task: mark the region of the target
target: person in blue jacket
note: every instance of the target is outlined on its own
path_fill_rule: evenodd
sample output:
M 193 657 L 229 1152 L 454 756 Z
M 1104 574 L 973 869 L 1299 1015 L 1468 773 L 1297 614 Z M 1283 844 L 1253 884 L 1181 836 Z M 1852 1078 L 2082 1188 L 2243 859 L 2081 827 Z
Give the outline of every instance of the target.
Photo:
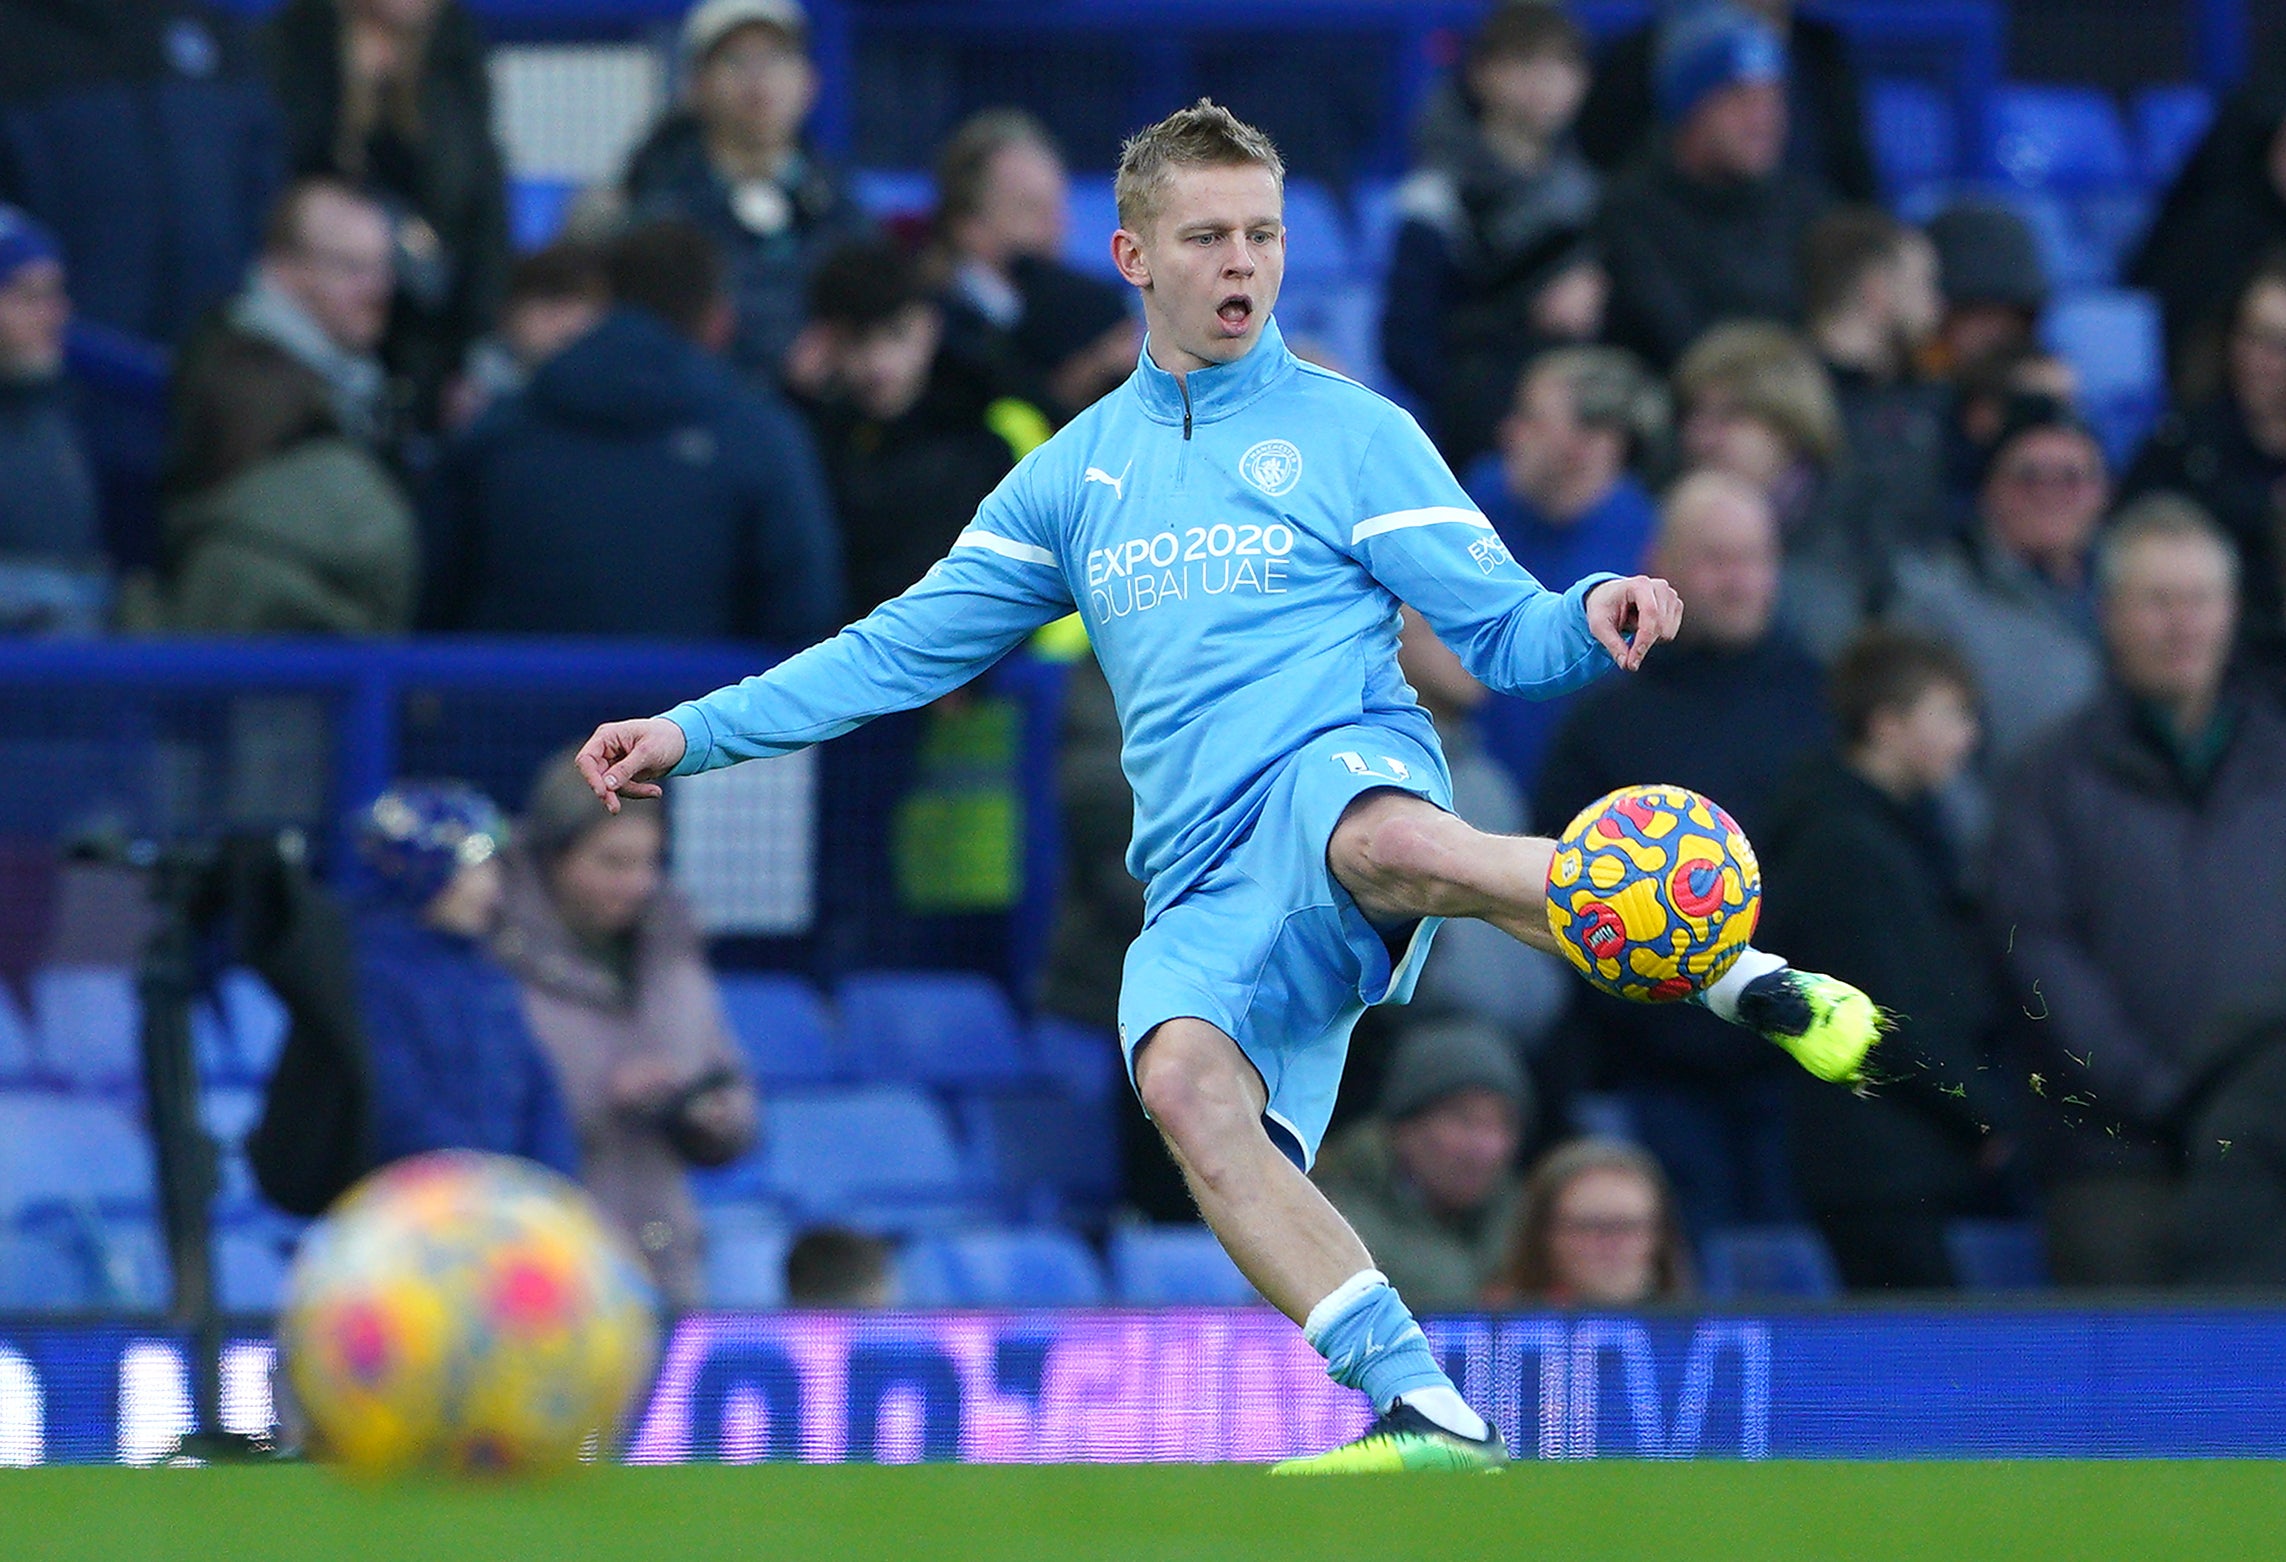
M 1478 679 L 1503 692 L 1559 693 L 1642 658 L 1679 626 L 1682 604 L 1665 581 L 1592 575 L 1556 593 L 1522 571 L 1409 415 L 1378 396 L 1289 352 L 1271 315 L 1283 272 L 1282 163 L 1267 136 L 1204 100 L 1135 136 L 1122 151 L 1113 259 L 1142 297 L 1148 336 L 1134 376 L 1021 461 L 923 581 L 826 643 L 663 717 L 605 724 L 577 760 L 604 805 L 657 791 L 657 779 L 792 750 L 959 687 L 1045 623 L 1078 610 L 1115 696 L 1136 811 L 1129 869 L 1147 882 L 1146 925 L 1125 960 L 1118 1024 L 1137 1094 L 1170 1145 L 1206 1220 L 1262 1295 L 1301 1324 L 1336 1380 L 1370 1395 L 1382 1417 L 1360 1442 L 1290 1465 L 1301 1472 L 1490 1467 L 1506 1460 L 1505 1443 L 1466 1403 L 1359 1239 L 1304 1174 L 1327 1127 L 1352 1028 L 1366 1005 L 1405 1001 L 1441 917 L 1476 916 L 1551 950 L 1544 895 L 1552 841 L 1482 835 L 1451 814 L 1450 779 L 1431 723 L 1397 670 L 1399 603 L 1413 606 Z M 1813 1071 L 1851 1080 L 1875 1035 L 1861 996 L 1755 950 L 1701 998 L 1791 1049 Z
M 353 940 L 359 1015 L 368 1051 L 371 1083 L 370 1144 L 374 1166 L 435 1149 L 475 1149 L 524 1157 L 576 1177 L 577 1141 L 552 1068 L 528 1029 L 517 982 L 488 950 L 505 892 L 500 852 L 506 823 L 491 801 L 465 784 L 403 784 L 380 795 L 359 818 L 358 843 L 373 889 L 354 917 Z

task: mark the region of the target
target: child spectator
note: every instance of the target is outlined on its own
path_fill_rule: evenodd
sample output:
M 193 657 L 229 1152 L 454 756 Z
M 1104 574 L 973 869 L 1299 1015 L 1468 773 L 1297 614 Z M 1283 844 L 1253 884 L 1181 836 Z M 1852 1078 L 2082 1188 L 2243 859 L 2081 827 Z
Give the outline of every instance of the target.
M 663 805 L 638 798 L 614 815 L 597 808 L 566 751 L 545 761 L 536 777 L 514 843 L 507 849 L 505 912 L 493 949 L 523 984 L 525 1016 L 554 1068 L 579 1137 L 582 1181 L 646 1260 L 669 1308 L 680 1311 L 699 1306 L 704 1230 L 683 1169 L 723 1164 L 752 1146 L 758 1121 L 754 1093 L 728 1032 L 714 980 L 689 913 L 663 875 Z
M 80 438 L 64 403 L 64 339 L 72 309 L 60 247 L 51 231 L 11 206 L 0 205 L 0 633 L 88 632 L 101 628 L 109 603 L 109 572 L 104 556 L 96 487 Z
M 681 51 L 688 75 L 687 103 L 666 117 L 632 155 L 624 181 L 626 197 L 639 218 L 678 217 L 694 223 L 720 246 L 729 264 L 736 328 L 727 353 L 733 365 L 766 384 L 776 384 L 786 352 L 801 327 L 808 278 L 825 252 L 872 229 L 838 172 L 802 145 L 801 132 L 818 92 L 817 73 L 807 53 L 809 18 L 800 0 L 705 0 L 686 14 Z
M 1968 763 L 1978 738 L 1976 676 L 1944 643 L 1893 629 L 1874 629 L 1851 644 L 1834 666 L 1829 692 L 1839 749 L 1809 759 L 1786 786 L 1755 842 L 1764 871 L 1763 929 L 1875 993 L 1897 1018 L 1884 1047 L 1883 1085 L 1868 1094 L 1796 1091 L 1791 1112 L 1797 1182 L 1849 1288 L 1946 1288 L 1956 1282 L 1943 1237 L 1948 1220 L 1986 1211 L 1981 1196 L 2012 1150 L 2012 1103 L 1998 1082 L 2002 981 L 1978 912 L 1960 889 L 1960 864 L 1936 799 Z
M 1527 359 L 1548 344 L 1592 340 L 1601 328 L 1608 284 L 1589 238 L 1600 186 L 1571 139 L 1570 126 L 1589 83 L 1586 44 L 1580 29 L 1556 6 L 1507 5 L 1493 9 L 1468 45 L 1461 76 L 1469 128 L 1448 150 L 1412 174 L 1397 191 L 1400 224 L 1389 272 L 1402 283 L 1391 288 L 1381 327 L 1383 361 L 1423 408 L 1447 462 L 1460 468 L 1487 448 Z
M 577 1146 L 553 1070 L 530 1035 L 514 980 L 486 948 L 498 925 L 505 882 L 498 851 L 505 838 L 505 823 L 487 798 L 460 783 L 416 783 L 395 787 L 376 800 L 359 820 L 358 843 L 373 890 L 355 920 L 353 937 L 359 1010 L 372 1086 L 370 1131 L 374 1165 L 435 1149 L 475 1149 L 522 1156 L 577 1177 Z
M 447 420 L 452 432 L 464 431 L 495 401 L 524 389 L 541 365 L 594 327 L 611 306 L 609 283 L 600 251 L 574 240 L 560 240 L 517 259 L 511 269 L 498 329 L 472 346 L 463 379 L 453 388 Z
M 1689 1252 L 1665 1175 L 1656 1160 L 1634 1145 L 1607 1139 L 1578 1139 L 1551 1149 L 1530 1171 L 1498 1273 L 1485 1291 L 1485 1300 L 1497 1306 L 1544 1305 L 1591 1308 L 1627 1308 L 1686 1299 L 1693 1289 Z

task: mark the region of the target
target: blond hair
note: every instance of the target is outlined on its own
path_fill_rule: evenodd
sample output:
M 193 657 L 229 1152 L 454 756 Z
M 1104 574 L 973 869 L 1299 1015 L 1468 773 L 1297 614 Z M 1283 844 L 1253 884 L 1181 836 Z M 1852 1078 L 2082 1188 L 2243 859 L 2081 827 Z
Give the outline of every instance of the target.
M 1285 169 L 1281 156 L 1268 136 L 1203 96 L 1196 104 L 1177 111 L 1129 138 L 1123 145 L 1114 188 L 1120 225 L 1138 235 L 1156 218 L 1175 170 L 1183 168 L 1256 165 L 1268 170 L 1282 191 Z
M 1767 424 L 1793 447 L 1822 466 L 1831 466 L 1843 453 L 1844 441 L 1838 404 L 1828 374 L 1799 334 L 1783 326 L 1763 321 L 1738 321 L 1712 327 L 1687 351 L 1674 371 L 1675 390 L 1686 411 L 1710 393 L 1726 394 L 1738 412 Z

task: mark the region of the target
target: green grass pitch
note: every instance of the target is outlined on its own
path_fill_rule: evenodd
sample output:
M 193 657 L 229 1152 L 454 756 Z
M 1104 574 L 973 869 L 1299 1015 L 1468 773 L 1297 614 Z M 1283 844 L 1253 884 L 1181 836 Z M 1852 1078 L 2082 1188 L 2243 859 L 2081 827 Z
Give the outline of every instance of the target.
M 883 1562 L 1238 1562 L 1493 1558 L 1649 1562 L 1924 1562 L 2286 1559 L 2286 1464 L 2242 1462 L 1600 1463 L 1519 1465 L 1500 1475 L 1275 1480 L 1251 1467 L 695 1467 L 593 1470 L 536 1485 L 356 1485 L 309 1467 L 128 1470 L 79 1467 L 0 1472 L 0 1556 L 14 1562 L 527 1562 L 879 1559 Z

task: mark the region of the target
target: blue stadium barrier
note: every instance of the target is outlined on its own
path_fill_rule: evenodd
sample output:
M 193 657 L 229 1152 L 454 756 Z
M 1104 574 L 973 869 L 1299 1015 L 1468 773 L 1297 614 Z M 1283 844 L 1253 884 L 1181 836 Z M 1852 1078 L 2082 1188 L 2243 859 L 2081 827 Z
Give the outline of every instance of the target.
M 1805 1226 L 1734 1227 L 1709 1234 L 1700 1254 L 1706 1295 L 1717 1300 L 1754 1298 L 1821 1301 L 1839 1298 L 1842 1288 L 1831 1256 L 1817 1231 Z
M 1000 988 L 988 978 L 966 973 L 882 971 L 857 973 L 844 979 L 834 991 L 845 1043 L 859 1071 L 869 1077 L 956 1088 L 1017 1085 L 1036 1076 L 1015 1013 Z
M 1999 88 L 1991 103 L 1991 137 L 1986 148 L 1986 174 L 2022 189 L 2073 191 L 2114 188 L 2136 181 L 2140 171 L 2116 103 L 2106 91 L 2094 87 L 2038 86 L 2012 83 Z
M 898 1263 L 901 1305 L 934 1307 L 1091 1306 L 1104 1301 L 1103 1275 L 1092 1252 L 1072 1233 L 1051 1228 L 955 1232 L 919 1238 L 904 1248 Z
M 1135 1305 L 1244 1305 L 1258 1300 L 1254 1290 L 1211 1231 L 1203 1226 L 1124 1226 L 1113 1230 L 1107 1248 L 1114 1295 L 1122 1302 Z
M 777 973 L 724 972 L 717 978 L 727 1019 L 756 1079 L 766 1090 L 779 1085 L 826 1082 L 843 1077 L 847 1070 L 833 1034 L 823 999 L 811 984 L 800 977 Z
M 2215 96 L 2204 86 L 2187 84 L 2148 87 L 2135 94 L 2131 105 L 2142 178 L 2155 189 L 2168 186 L 2205 136 L 2215 114 Z

